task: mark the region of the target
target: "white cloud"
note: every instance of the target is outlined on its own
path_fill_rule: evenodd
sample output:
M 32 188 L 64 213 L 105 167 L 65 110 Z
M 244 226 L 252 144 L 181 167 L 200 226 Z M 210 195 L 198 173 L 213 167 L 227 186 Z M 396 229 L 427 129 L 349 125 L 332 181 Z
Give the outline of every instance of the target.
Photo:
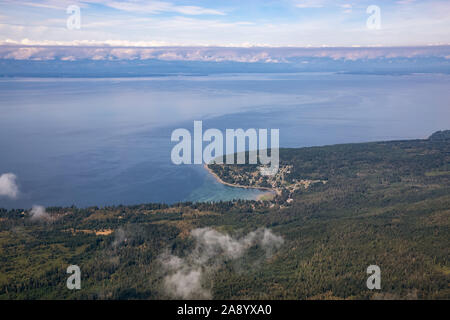
M 172 274 L 167 276 L 164 280 L 165 290 L 171 295 L 177 298 L 190 299 L 188 298 L 194 297 L 204 299 L 211 299 L 211 294 L 209 290 L 203 288 L 202 280 L 203 276 L 202 268 L 200 267 L 193 269 L 188 267 L 184 268 L 182 267 Z
M 289 10 L 299 18 L 295 19 L 290 15 L 283 19 L 283 12 L 278 16 L 270 19 L 272 13 L 268 10 L 263 12 L 259 18 L 245 12 L 245 8 L 232 8 L 232 4 L 227 4 L 222 8 L 217 7 L 217 3 L 212 3 L 207 7 L 180 5 L 175 1 L 108 1 L 104 0 L 70 1 L 86 6 L 97 4 L 110 8 L 91 10 L 82 8 L 81 30 L 67 31 L 65 20 L 67 16 L 64 11 L 59 12 L 34 8 L 26 8 L 33 13 L 28 20 L 16 3 L 25 3 L 21 0 L 6 2 L 9 9 L 8 16 L 0 19 L 0 40 L 11 39 L 17 42 L 26 38 L 33 42 L 73 43 L 108 42 L 140 44 L 141 46 L 185 46 L 270 46 L 275 47 L 290 46 L 303 47 L 309 45 L 317 47 L 322 45 L 348 47 L 357 44 L 364 46 L 418 46 L 433 43 L 449 43 L 448 31 L 450 27 L 450 2 L 437 0 L 408 2 L 408 5 L 391 2 L 380 3 L 382 18 L 381 30 L 374 31 L 368 29 L 366 23 L 368 16 L 365 9 L 369 2 L 318 0 L 290 0 L 287 5 L 273 5 L 282 10 Z M 45 0 L 35 3 L 58 6 L 59 0 Z M 319 8 L 316 10 L 307 10 L 302 8 Z M 232 15 L 239 12 L 239 16 Z
M 34 205 L 31 210 L 30 213 L 30 219 L 33 221 L 48 221 L 52 219 L 46 211 L 45 207 L 37 205 Z
M 150 14 L 159 14 L 165 12 L 170 12 L 188 15 L 225 15 L 225 13 L 216 9 L 212 9 L 196 6 L 177 5 L 171 2 L 163 1 L 128 0 L 120 1 L 96 0 L 43 0 L 39 1 L 9 0 L 3 1 L 9 4 L 36 7 L 40 8 L 61 10 L 66 8 L 70 5 L 77 5 L 85 8 L 90 6 L 88 5 L 101 5 L 121 11 L 128 12 Z
M 409 5 L 415 2 L 417 0 L 399 0 L 395 2 L 398 4 L 405 5 Z
M 54 9 L 59 10 L 65 8 L 70 4 L 67 0 L 55 1 L 50 0 L 36 1 L 13 0 L 4 0 L 5 3 L 11 5 L 11 4 L 18 5 L 34 7 L 39 8 L 50 9 Z
M 11 173 L 7 173 L 0 175 L 0 196 L 8 197 L 12 199 L 16 199 L 18 197 L 19 193 L 19 189 L 16 180 L 17 180 L 17 176 L 15 174 Z
M 301 58 L 326 58 L 350 60 L 386 58 L 446 57 L 450 54 L 450 46 L 402 47 L 391 48 L 355 46 L 351 48 L 317 48 L 313 47 L 305 48 L 236 47 L 165 47 L 158 46 L 146 47 L 144 42 L 135 47 L 130 46 L 133 42 L 109 42 L 113 44 L 119 44 L 124 46 L 111 46 L 99 43 L 89 42 L 89 46 L 76 45 L 72 42 L 72 46 L 19 46 L 13 45 L 10 41 L 8 45 L 0 46 L 0 59 L 31 60 L 67 60 L 71 61 L 88 59 L 93 60 L 141 60 L 154 59 L 170 61 L 204 61 L 217 62 L 228 61 L 252 63 L 257 62 L 271 63 L 286 62 Z
M 167 293 L 176 298 L 190 299 L 194 298 L 207 299 L 212 297 L 210 290 L 211 283 L 210 278 L 213 272 L 217 270 L 222 265 L 225 260 L 234 260 L 240 258 L 252 247 L 258 245 L 266 252 L 266 256 L 271 256 L 284 242 L 283 238 L 274 234 L 268 229 L 259 229 L 241 238 L 235 238 L 210 228 L 199 228 L 191 231 L 191 236 L 195 239 L 196 245 L 192 252 L 183 258 L 172 255 L 167 252 L 160 257 L 161 263 L 167 273 L 164 279 L 164 285 Z
M 324 1 L 322 0 L 301 0 L 303 1 L 299 1 L 295 6 L 299 8 L 320 8 L 324 7 Z
M 38 53 L 43 51 L 43 49 L 42 48 L 30 47 L 26 47 L 24 48 L 20 48 L 7 54 L 4 58 L 6 59 L 25 60 L 29 59 L 34 55 L 35 57 Z
M 129 12 L 143 13 L 156 14 L 164 12 L 172 12 L 184 14 L 189 15 L 225 15 L 225 13 L 218 10 L 199 7 L 197 6 L 179 6 L 169 2 L 159 1 L 124 1 L 120 2 L 116 1 L 109 2 L 105 2 L 104 5 L 116 9 Z

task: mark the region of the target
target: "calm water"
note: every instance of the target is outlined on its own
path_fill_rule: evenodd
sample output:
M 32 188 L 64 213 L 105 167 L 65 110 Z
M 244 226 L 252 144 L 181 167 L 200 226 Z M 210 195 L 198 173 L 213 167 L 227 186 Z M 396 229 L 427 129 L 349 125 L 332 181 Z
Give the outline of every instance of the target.
M 133 204 L 155 202 L 222 200 L 237 198 L 254 199 L 261 191 L 232 188 L 219 184 L 200 166 L 176 166 L 171 163 L 170 152 L 174 144 L 169 141 L 172 129 L 181 127 L 192 130 L 194 120 L 203 120 L 205 127 L 224 128 L 280 128 L 280 146 L 293 147 L 382 140 L 424 138 L 437 130 L 450 128 L 450 77 L 445 75 L 378 76 L 368 75 L 305 74 L 299 75 L 243 75 L 195 77 L 172 77 L 145 79 L 28 79 L 0 80 L 0 173 L 12 172 L 17 175 L 21 193 L 19 199 L 11 200 L 0 196 L 0 207 L 28 208 L 35 204 L 48 206 Z

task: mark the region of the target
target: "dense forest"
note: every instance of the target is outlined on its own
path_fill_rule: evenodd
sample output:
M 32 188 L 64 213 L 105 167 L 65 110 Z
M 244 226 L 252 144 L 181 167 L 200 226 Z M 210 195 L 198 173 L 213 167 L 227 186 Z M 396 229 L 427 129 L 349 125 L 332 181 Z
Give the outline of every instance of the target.
M 281 166 L 290 170 L 283 170 L 283 185 L 298 181 L 321 181 L 327 183 L 313 183 L 304 188 L 284 189 L 274 199 L 262 201 L 236 201 L 211 203 L 145 204 L 133 206 L 95 207 L 81 209 L 52 207 L 41 211 L 0 209 L 0 299 L 162 299 L 185 298 L 240 299 L 450 299 L 450 267 L 449 263 L 450 227 L 450 130 L 433 134 L 430 139 L 352 144 L 280 150 Z M 255 166 L 230 166 L 225 169 L 212 166 L 215 173 L 227 182 L 251 185 L 251 181 L 232 181 L 238 176 L 229 173 L 238 170 L 254 170 Z M 69 290 L 66 285 L 68 265 L 79 265 L 81 272 L 81 290 Z M 369 290 L 366 285 L 368 265 L 378 265 L 381 270 L 381 289 Z

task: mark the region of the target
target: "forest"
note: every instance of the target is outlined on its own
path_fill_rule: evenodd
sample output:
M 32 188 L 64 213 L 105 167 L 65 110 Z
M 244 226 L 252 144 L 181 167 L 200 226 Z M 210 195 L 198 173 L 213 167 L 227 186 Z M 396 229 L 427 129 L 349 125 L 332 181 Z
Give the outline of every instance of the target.
M 279 184 L 286 188 L 272 200 L 164 204 L 79 208 L 48 207 L 38 217 L 29 209 L 0 210 L 0 299 L 296 299 L 450 299 L 450 266 L 448 261 L 450 242 L 450 130 L 434 133 L 429 139 L 350 144 L 292 149 L 280 149 L 280 165 L 288 168 Z M 238 175 L 229 173 L 255 170 L 255 166 L 226 165 L 226 169 L 211 165 L 214 172 L 225 182 L 253 185 L 250 180 L 234 181 Z M 66 285 L 69 265 L 78 265 L 81 271 L 81 290 L 69 290 Z M 369 290 L 366 284 L 369 265 L 378 265 L 381 271 L 381 289 Z M 286 189 L 294 181 L 325 181 L 302 187 Z

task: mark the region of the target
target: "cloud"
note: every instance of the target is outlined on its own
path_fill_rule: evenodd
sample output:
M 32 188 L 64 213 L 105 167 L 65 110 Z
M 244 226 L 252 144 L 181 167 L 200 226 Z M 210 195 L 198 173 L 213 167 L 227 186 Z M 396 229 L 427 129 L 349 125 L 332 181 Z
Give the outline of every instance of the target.
M 10 5 L 18 5 L 57 10 L 65 9 L 70 5 L 76 5 L 84 8 L 95 5 L 98 6 L 98 5 L 126 12 L 145 14 L 158 14 L 166 12 L 170 12 L 188 15 L 225 15 L 225 13 L 219 10 L 197 6 L 177 5 L 171 2 L 163 1 L 128 0 L 120 1 L 96 0 L 46 0 L 34 1 L 20 0 L 8 1 L 4 1 Z
M 42 0 L 38 1 L 16 0 L 4 0 L 3 2 L 7 4 L 8 5 L 13 5 L 27 6 L 39 8 L 50 9 L 58 10 L 65 9 L 69 4 L 70 6 L 70 0 Z M 73 3 L 75 1 L 72 1 L 72 5 Z
M 388 58 L 412 58 L 429 57 L 442 58 L 450 56 L 450 46 L 402 47 L 374 47 L 332 48 L 300 48 L 238 47 L 141 47 L 119 46 L 114 46 L 103 45 L 103 47 L 82 45 L 68 46 L 38 46 L 8 45 L 0 46 L 0 59 L 29 60 L 61 60 L 65 61 L 88 60 L 147 60 L 152 59 L 170 61 L 198 61 L 219 62 L 228 61 L 252 63 L 257 62 L 272 63 L 297 61 L 304 58 L 330 58 L 336 60 L 353 60 Z
M 203 280 L 204 274 L 203 268 L 200 266 L 184 266 L 184 260 L 179 266 L 175 268 L 173 273 L 165 277 L 164 282 L 165 289 L 168 294 L 176 298 L 191 299 L 189 298 L 206 299 L 211 299 L 212 297 L 210 290 L 204 288 Z M 165 262 L 170 265 L 175 257 L 171 256 Z M 165 267 L 174 267 L 173 265 Z
M 52 219 L 46 211 L 45 207 L 37 205 L 34 205 L 31 210 L 30 213 L 30 219 L 33 221 L 49 221 Z
M 117 1 L 105 2 L 104 5 L 115 9 L 130 12 L 156 14 L 164 12 L 173 12 L 188 15 L 225 15 L 225 13 L 218 10 L 205 8 L 197 6 L 184 6 L 174 5 L 173 3 L 161 1 L 141 1 L 125 1 L 119 2 Z
M 127 241 L 127 231 L 122 228 L 116 229 L 114 241 L 112 243 L 112 247 L 115 248 L 119 246 L 123 243 Z
M 19 189 L 16 180 L 17 180 L 17 176 L 15 174 L 11 173 L 7 173 L 0 175 L 0 196 L 8 197 L 12 199 L 16 199 L 18 197 L 19 193 Z
M 20 48 L 7 54 L 4 59 L 24 60 L 30 59 L 32 56 L 36 56 L 38 53 L 44 51 L 40 48 L 32 47 L 23 47 L 25 48 Z
M 417 0 L 400 0 L 395 2 L 398 4 L 403 5 L 409 5 L 415 2 Z
M 122 42 L 145 42 L 149 45 L 194 46 L 204 45 L 215 46 L 259 46 L 263 45 L 278 46 L 351 46 L 357 44 L 364 46 L 380 45 L 385 46 L 414 46 L 449 43 L 448 32 L 450 25 L 450 2 L 434 0 L 426 1 L 383 1 L 378 4 L 382 10 L 382 25 L 380 30 L 374 31 L 367 28 L 366 22 L 369 16 L 366 11 L 367 5 L 374 4 L 369 1 L 296 0 L 282 1 L 272 1 L 254 12 L 255 2 L 242 1 L 237 8 L 235 2 L 224 3 L 203 1 L 194 5 L 188 5 L 195 2 L 159 1 L 130 0 L 126 1 L 88 0 L 52 0 L 30 1 L 18 0 L 10 1 L 0 0 L 4 8 L 0 22 L 0 39 L 12 39 L 16 41 L 27 38 L 34 42 L 76 42 L 80 43 L 113 41 Z M 65 9 L 69 3 L 81 6 L 81 30 L 67 30 L 66 23 L 67 15 Z M 35 5 L 46 6 L 41 8 L 34 7 Z M 58 10 L 49 9 L 60 6 Z
M 320 0 L 301 0 L 303 1 L 299 1 L 295 6 L 298 8 L 320 8 L 324 7 L 324 2 L 326 1 Z
M 188 255 L 182 258 L 166 252 L 159 258 L 166 274 L 163 281 L 166 292 L 171 296 L 175 298 L 192 299 L 212 299 L 211 288 L 212 283 L 211 279 L 212 273 L 218 269 L 227 260 L 235 260 L 241 258 L 251 247 L 258 246 L 265 251 L 266 257 L 270 257 L 284 242 L 283 238 L 274 234 L 268 229 L 259 229 L 250 233 L 244 237 L 236 238 L 227 235 L 210 228 L 199 228 L 191 231 L 191 236 L 195 241 L 195 247 Z

